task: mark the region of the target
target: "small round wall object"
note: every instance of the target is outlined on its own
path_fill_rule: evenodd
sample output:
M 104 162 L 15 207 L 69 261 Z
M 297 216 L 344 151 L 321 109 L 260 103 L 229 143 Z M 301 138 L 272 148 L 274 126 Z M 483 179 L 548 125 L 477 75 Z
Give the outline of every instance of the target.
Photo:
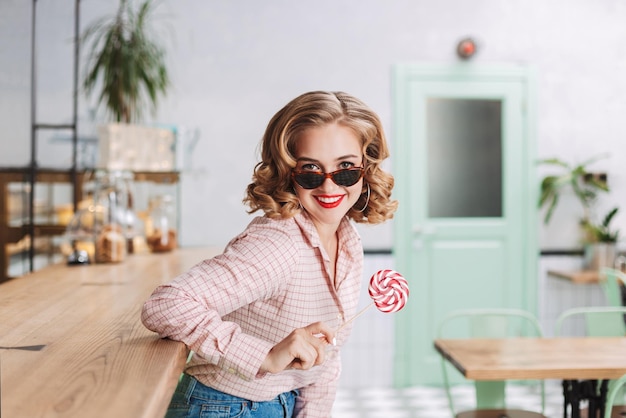
M 457 54 L 460 58 L 465 59 L 469 59 L 475 54 L 477 50 L 477 46 L 475 42 L 472 38 L 465 38 L 458 42 L 457 49 Z

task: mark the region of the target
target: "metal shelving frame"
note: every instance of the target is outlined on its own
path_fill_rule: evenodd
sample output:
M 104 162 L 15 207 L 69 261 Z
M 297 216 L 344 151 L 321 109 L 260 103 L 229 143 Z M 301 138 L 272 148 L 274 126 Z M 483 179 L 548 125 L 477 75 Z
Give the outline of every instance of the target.
M 35 203 L 35 186 L 38 172 L 40 168 L 37 159 L 37 133 L 41 130 L 71 130 L 72 153 L 71 166 L 69 170 L 72 186 L 74 211 L 76 211 L 78 203 L 77 180 L 77 146 L 78 142 L 77 129 L 78 99 L 79 57 L 80 47 L 80 0 L 74 0 L 74 48 L 72 110 L 72 122 L 68 124 L 40 123 L 37 119 L 37 44 L 36 36 L 37 20 L 37 0 L 33 0 L 32 6 L 31 37 L 31 139 L 31 148 L 30 161 L 28 169 L 28 180 L 30 188 L 28 210 L 28 232 L 30 236 L 29 261 L 29 270 L 34 271 L 35 241 L 35 215 L 34 211 Z
M 9 263 L 6 262 L 6 244 L 16 242 L 26 235 L 30 236 L 28 255 L 29 272 L 35 271 L 35 236 L 54 236 L 64 232 L 65 226 L 50 224 L 35 224 L 35 184 L 40 183 L 71 183 L 73 199 L 73 211 L 77 211 L 79 202 L 82 198 L 82 188 L 86 172 L 78 169 L 77 163 L 78 137 L 77 127 L 78 115 L 79 68 L 80 38 L 80 0 L 74 0 L 74 50 L 72 110 L 71 123 L 61 124 L 39 122 L 37 118 L 37 30 L 37 4 L 39 0 L 32 0 L 31 31 L 31 100 L 30 119 L 31 123 L 30 140 L 31 149 L 30 162 L 27 167 L 0 167 L 0 219 L 0 248 L 1 252 L 0 269 L 0 283 L 9 279 L 6 270 Z M 42 130 L 70 130 L 72 152 L 71 167 L 67 169 L 52 169 L 39 166 L 37 159 L 37 133 Z M 7 200 L 4 195 L 8 184 L 14 182 L 27 183 L 29 188 L 27 207 L 28 214 L 24 213 L 25 220 L 20 227 L 11 227 L 8 222 Z M 179 172 L 134 172 L 134 182 L 152 182 L 158 184 L 177 184 L 180 180 Z

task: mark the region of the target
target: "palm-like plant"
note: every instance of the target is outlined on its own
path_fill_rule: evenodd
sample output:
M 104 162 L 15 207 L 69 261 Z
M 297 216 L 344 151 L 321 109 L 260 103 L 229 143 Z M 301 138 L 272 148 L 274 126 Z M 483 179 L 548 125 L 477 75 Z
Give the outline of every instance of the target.
M 617 242 L 619 235 L 619 231 L 610 229 L 610 223 L 618 211 L 617 206 L 610 211 L 605 216 L 602 222 L 598 224 L 594 224 L 589 220 L 583 221 L 582 225 L 586 233 L 586 238 L 588 242 L 595 243 L 613 243 Z
M 606 156 L 598 156 L 577 165 L 571 165 L 557 158 L 547 159 L 539 161 L 539 164 L 551 165 L 560 167 L 565 171 L 559 175 L 548 175 L 544 177 L 541 183 L 541 193 L 539 203 L 539 207 L 548 207 L 544 217 L 544 223 L 548 224 L 559 201 L 560 196 L 564 189 L 570 187 L 582 205 L 583 211 L 582 223 L 589 222 L 591 215 L 591 208 L 597 197 L 599 192 L 608 192 L 608 187 L 606 182 L 596 178 L 587 170 L 587 166 L 592 163 Z
M 165 50 L 150 37 L 148 31 L 148 21 L 153 8 L 153 0 L 144 0 L 135 11 L 128 0 L 121 0 L 116 15 L 99 19 L 90 25 L 83 33 L 81 42 L 87 45 L 90 51 L 86 73 L 82 84 L 88 96 L 99 86 L 98 104 L 103 104 L 115 121 L 129 123 L 138 121 L 142 118 L 144 106 L 149 105 L 153 114 L 156 110 L 159 94 L 165 95 L 170 83 L 165 61 Z

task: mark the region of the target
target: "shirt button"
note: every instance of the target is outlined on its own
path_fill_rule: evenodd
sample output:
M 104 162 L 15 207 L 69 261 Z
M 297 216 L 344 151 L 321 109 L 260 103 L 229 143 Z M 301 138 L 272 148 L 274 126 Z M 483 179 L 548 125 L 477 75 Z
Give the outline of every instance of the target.
M 231 368 L 228 369 L 228 372 L 232 374 L 235 374 L 236 372 L 236 370 L 235 369 L 231 367 Z
M 343 316 L 341 313 L 337 315 L 337 317 L 340 321 L 343 320 Z

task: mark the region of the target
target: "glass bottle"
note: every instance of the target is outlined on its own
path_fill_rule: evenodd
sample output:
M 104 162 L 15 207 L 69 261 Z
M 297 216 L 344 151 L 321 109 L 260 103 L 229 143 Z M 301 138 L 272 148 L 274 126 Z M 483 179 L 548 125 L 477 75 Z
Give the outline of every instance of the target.
M 171 251 L 177 247 L 177 224 L 173 198 L 169 195 L 157 195 L 150 198 L 148 209 L 149 213 L 145 223 L 146 243 L 151 252 L 155 253 Z
M 133 174 L 123 171 L 116 171 L 98 170 L 95 176 L 96 183 L 94 193 L 94 225 L 95 259 L 96 263 L 120 263 L 126 258 L 128 234 L 132 226 L 128 223 L 129 200 L 130 193 L 128 185 L 128 178 Z

